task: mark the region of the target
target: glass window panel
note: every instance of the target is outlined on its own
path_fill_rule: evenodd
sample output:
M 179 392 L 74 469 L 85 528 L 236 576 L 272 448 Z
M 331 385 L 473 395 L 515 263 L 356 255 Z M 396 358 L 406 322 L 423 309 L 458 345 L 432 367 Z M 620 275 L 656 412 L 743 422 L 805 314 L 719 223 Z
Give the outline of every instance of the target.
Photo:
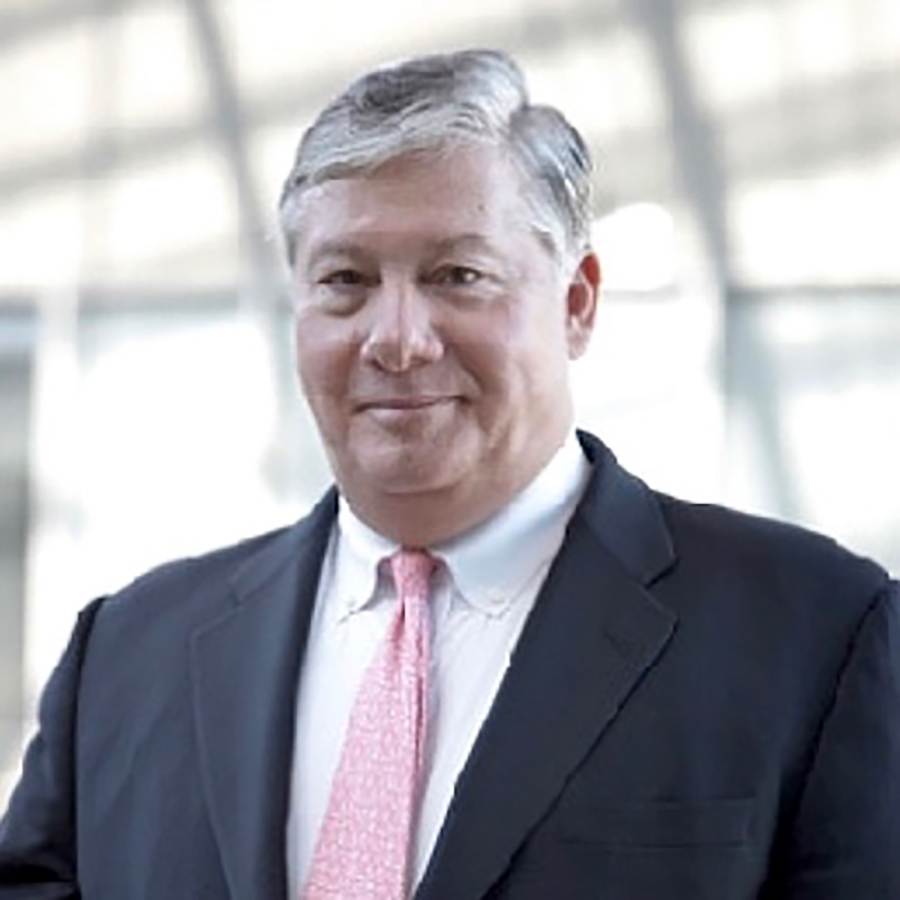
M 417 0 L 392 0 L 389 10 L 383 4 L 338 2 L 306 4 L 251 0 L 228 0 L 219 5 L 238 82 L 249 95 L 289 85 L 312 74 L 317 79 L 342 67 L 348 77 L 364 67 L 396 57 L 475 42 L 479 33 L 504 32 L 497 25 L 512 18 L 519 8 L 517 0 L 437 0 L 428 4 Z
M 742 2 L 701 7 L 682 19 L 682 34 L 696 86 L 704 100 L 715 110 L 773 94 L 784 84 L 786 75 L 783 43 L 780 36 L 778 10 L 757 2 Z
M 132 5 L 110 22 L 109 39 L 116 44 L 116 126 L 126 128 L 141 127 L 201 115 L 206 97 L 205 74 L 197 37 L 189 21 L 185 4 L 156 2 L 151 5 Z
M 0 162 L 29 162 L 37 153 L 58 156 L 69 148 L 83 143 L 91 111 L 91 57 L 94 47 L 91 29 L 87 21 L 81 21 L 47 31 L 4 49 L 0 58 Z
M 731 378 L 745 386 L 735 408 L 739 426 L 728 442 L 729 497 L 731 501 L 761 513 L 784 515 L 829 534 L 900 572 L 900 486 L 896 473 L 900 452 L 900 294 L 888 291 L 848 291 L 750 295 L 741 300 L 730 365 L 738 367 Z
M 859 48 L 855 26 L 857 21 L 852 4 L 844 0 L 796 0 L 785 5 L 782 13 L 785 43 L 790 55 L 790 67 L 797 77 L 823 81 L 832 80 L 853 71 L 859 64 Z
M 750 284 L 789 284 L 890 282 L 900 280 L 900 254 L 896 253 L 900 228 L 900 151 L 877 159 L 856 161 L 851 165 L 803 178 L 752 182 L 734 189 L 730 204 L 730 217 L 738 251 L 736 264 L 741 281 Z
M 622 130 L 639 128 L 659 122 L 664 116 L 665 100 L 648 44 L 637 30 L 618 26 L 608 34 L 573 39 L 558 53 L 526 59 L 527 74 L 534 100 L 558 106 L 583 133 L 602 135 Z
M 119 172 L 98 186 L 91 199 L 92 256 L 89 264 L 100 280 L 108 278 L 169 284 L 178 279 L 211 281 L 217 283 L 237 280 L 240 258 L 237 239 L 238 217 L 234 184 L 219 150 L 211 146 L 188 147 L 176 156 Z M 203 250 L 207 247 L 218 249 L 218 259 Z M 162 260 L 171 265 L 161 267 Z
M 0 287 L 66 285 L 78 281 L 81 269 L 83 232 L 83 208 L 80 193 L 74 186 L 43 187 L 26 194 L 13 203 L 0 205 L 0 247 L 4 248 L 0 256 Z

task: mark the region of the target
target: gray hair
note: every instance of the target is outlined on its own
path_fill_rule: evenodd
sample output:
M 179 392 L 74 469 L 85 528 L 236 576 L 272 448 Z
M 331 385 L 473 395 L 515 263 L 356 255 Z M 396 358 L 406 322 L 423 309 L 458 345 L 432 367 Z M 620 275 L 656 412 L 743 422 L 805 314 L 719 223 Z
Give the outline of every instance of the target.
M 370 172 L 388 161 L 405 154 L 442 149 L 460 143 L 483 140 L 507 149 L 523 176 L 536 228 L 557 254 L 581 254 L 589 245 L 590 215 L 591 157 L 583 138 L 555 107 L 530 104 L 523 74 L 514 61 L 502 52 L 491 50 L 470 50 L 417 57 L 366 73 L 326 107 L 303 135 L 279 202 L 280 223 L 291 262 L 295 254 L 300 201 L 304 191 L 324 181 Z

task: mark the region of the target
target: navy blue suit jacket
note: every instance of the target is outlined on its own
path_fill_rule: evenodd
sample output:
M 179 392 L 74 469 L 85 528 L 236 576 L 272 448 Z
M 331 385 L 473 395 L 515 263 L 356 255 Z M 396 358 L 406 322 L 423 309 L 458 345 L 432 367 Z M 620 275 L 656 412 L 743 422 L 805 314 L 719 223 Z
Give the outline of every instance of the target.
M 514 653 L 504 681 L 458 784 L 417 900 L 751 900 L 897 900 L 900 896 L 900 607 L 897 587 L 879 567 L 801 529 L 658 495 L 622 469 L 602 443 L 581 435 L 595 472 Z M 112 900 L 286 900 L 285 834 L 296 688 L 323 554 L 337 507 L 333 491 L 299 524 L 215 553 L 165 566 L 85 609 L 41 702 L 40 725 L 0 832 L 0 898 Z

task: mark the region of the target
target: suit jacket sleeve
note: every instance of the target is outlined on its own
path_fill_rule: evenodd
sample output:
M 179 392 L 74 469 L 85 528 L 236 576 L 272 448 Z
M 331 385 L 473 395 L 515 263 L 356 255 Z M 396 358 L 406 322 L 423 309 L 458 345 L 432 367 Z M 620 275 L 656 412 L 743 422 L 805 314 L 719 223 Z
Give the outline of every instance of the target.
M 874 598 L 853 638 L 827 714 L 823 720 L 783 859 L 777 860 L 764 897 L 773 900 L 895 900 L 900 897 L 900 583 L 891 582 Z
M 0 822 L 0 900 L 77 900 L 80 896 L 77 884 L 74 813 L 74 737 L 80 673 L 88 637 L 97 611 L 102 601 L 98 599 L 81 613 L 69 643 L 45 689 L 39 710 L 39 729 L 26 754 L 21 778 L 11 798 L 7 812 Z

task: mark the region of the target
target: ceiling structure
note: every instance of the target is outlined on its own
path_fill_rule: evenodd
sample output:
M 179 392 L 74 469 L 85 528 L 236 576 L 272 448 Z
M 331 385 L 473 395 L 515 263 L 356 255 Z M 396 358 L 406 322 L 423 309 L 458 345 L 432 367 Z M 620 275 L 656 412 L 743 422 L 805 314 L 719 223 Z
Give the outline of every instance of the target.
M 631 0 L 459 0 L 426 4 L 397 0 L 373 4 L 341 0 L 315 5 L 283 0 L 7 0 L 0 8 L 0 215 L 0 297 L 59 286 L 112 290 L 126 303 L 131 290 L 277 283 L 281 276 L 272 209 L 299 135 L 317 109 L 361 68 L 409 53 L 471 45 L 503 47 L 521 61 L 537 98 L 560 105 L 588 138 L 598 155 L 597 217 L 633 204 L 656 204 L 674 217 L 680 267 L 670 276 L 677 281 L 703 274 L 725 288 L 900 283 L 900 255 L 892 250 L 900 233 L 900 6 L 893 0 Z

